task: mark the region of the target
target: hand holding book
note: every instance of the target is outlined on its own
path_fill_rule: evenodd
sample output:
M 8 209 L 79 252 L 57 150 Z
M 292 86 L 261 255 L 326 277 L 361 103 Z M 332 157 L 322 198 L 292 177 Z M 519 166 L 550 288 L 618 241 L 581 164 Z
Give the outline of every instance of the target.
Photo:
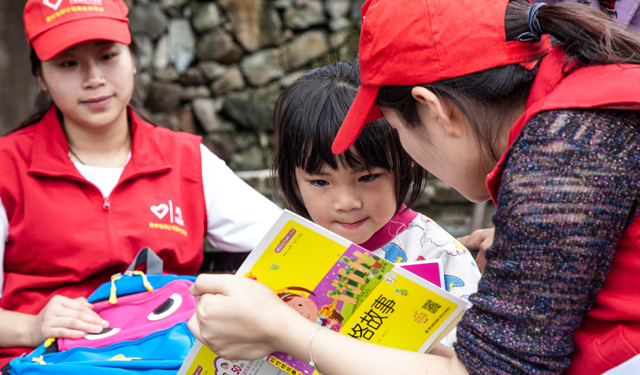
M 310 364 L 312 348 L 313 360 L 324 374 L 422 373 L 429 359 L 428 366 L 448 366 L 457 363 L 455 357 L 445 358 L 420 354 L 433 348 L 456 323 L 465 309 L 467 303 L 427 281 L 292 213 L 285 211 L 236 274 L 244 276 L 201 275 L 193 288 L 192 293 L 200 296 L 196 316 L 190 320 L 190 328 L 204 345 L 196 343 L 178 374 L 243 375 L 310 375 L 319 373 Z M 242 359 L 246 361 L 232 361 L 228 359 Z
M 262 284 L 253 280 L 229 275 L 201 275 L 192 290 L 192 294 L 201 296 L 196 314 L 189 322 L 189 328 L 201 342 L 223 358 L 258 359 L 256 364 L 265 363 L 255 374 L 286 374 L 263 360 L 266 355 L 276 351 L 286 352 L 304 361 L 309 361 L 308 349 L 309 339 L 318 326 L 306 319 L 280 300 L 274 292 Z M 379 374 L 402 373 L 411 374 L 411 367 L 417 373 L 425 373 L 421 369 L 426 363 L 430 367 L 438 364 L 459 363 L 452 356 L 452 352 L 442 344 L 431 353 L 447 354 L 447 358 L 393 349 L 363 342 L 327 329 L 320 329 L 313 341 L 313 359 L 324 374 Z M 233 371 L 233 364 L 241 362 L 233 360 L 229 369 Z M 224 374 L 215 370 L 209 374 Z
M 246 360 L 262 358 L 281 348 L 280 342 L 289 340 L 286 336 L 293 322 L 300 320 L 304 323 L 305 319 L 285 303 L 266 285 L 248 278 L 230 275 L 201 275 L 193 285 L 190 293 L 200 297 L 198 301 L 197 312 L 189 322 L 189 327 L 195 337 L 221 357 L 234 359 L 239 358 Z

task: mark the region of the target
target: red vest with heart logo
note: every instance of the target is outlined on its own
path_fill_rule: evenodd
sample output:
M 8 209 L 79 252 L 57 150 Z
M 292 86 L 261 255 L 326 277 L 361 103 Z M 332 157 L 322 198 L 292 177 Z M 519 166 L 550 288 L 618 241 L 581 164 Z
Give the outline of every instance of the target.
M 571 358 L 571 365 L 565 372 L 574 375 L 593 375 L 600 374 L 631 358 L 640 352 L 640 257 L 640 215 L 630 225 L 619 239 L 609 273 L 591 309 L 574 335 L 574 351 Z M 511 128 L 507 147 L 513 143 L 529 120 L 542 111 L 576 108 L 603 108 L 640 110 L 640 68 L 632 65 L 604 65 L 581 68 L 564 77 L 562 70 L 567 58 L 562 49 L 556 46 L 542 61 L 529 97 L 525 112 Z M 487 177 L 487 187 L 495 204 L 498 196 L 506 152 L 493 170 Z
M 9 235 L 4 258 L 4 287 L 0 301 L 0 308 L 36 315 L 54 294 L 75 298 L 88 295 L 112 275 L 124 271 L 141 248 L 150 247 L 163 259 L 165 273 L 194 275 L 203 260 L 202 245 L 207 223 L 200 150 L 200 137 L 153 126 L 141 120 L 130 109 L 129 113 L 132 135 L 131 156 L 110 196 L 105 199 L 97 187 L 82 177 L 68 156 L 69 149 L 56 110 L 53 106 L 41 121 L 0 139 L 0 198 L 6 210 L 9 223 Z M 28 348 L 0 348 L 0 368 L 10 358 L 32 350 Z

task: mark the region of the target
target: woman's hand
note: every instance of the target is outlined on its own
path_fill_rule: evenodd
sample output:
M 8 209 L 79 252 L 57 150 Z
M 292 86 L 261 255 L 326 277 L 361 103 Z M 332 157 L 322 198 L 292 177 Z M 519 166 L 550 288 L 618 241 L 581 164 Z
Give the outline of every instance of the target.
M 304 320 L 300 315 L 279 299 L 273 291 L 263 284 L 247 278 L 229 275 L 200 275 L 189 291 L 192 295 L 199 296 L 195 314 L 188 323 L 190 329 L 196 337 L 222 358 L 247 360 L 260 358 L 270 353 L 278 350 L 280 335 L 287 330 L 286 327 L 291 320 Z
M 55 294 L 37 315 L 27 314 L 9 310 L 0 310 L 0 347 L 36 347 L 44 342 L 49 338 L 81 338 L 87 333 L 98 333 L 108 326 L 108 322 L 104 321 L 99 315 L 92 310 L 92 305 L 83 298 L 72 299 Z
M 338 375 L 433 374 L 469 375 L 450 349 L 438 351 L 439 356 L 417 353 L 380 346 L 353 338 L 319 326 L 303 317 L 296 311 L 278 298 L 276 294 L 266 286 L 251 279 L 228 275 L 200 275 L 190 290 L 191 294 L 199 296 L 195 315 L 189 320 L 189 327 L 196 337 L 221 357 L 232 360 L 238 359 L 247 360 L 261 358 L 275 351 L 284 351 L 307 363 L 310 359 L 309 350 L 313 350 L 313 360 L 322 373 Z M 315 337 L 311 348 L 311 336 Z
M 81 338 L 87 333 L 98 333 L 108 326 L 108 322 L 104 320 L 96 313 L 92 310 L 92 306 L 85 298 L 81 297 L 73 299 L 59 295 L 54 295 L 34 319 L 30 334 L 32 346 L 34 347 L 39 345 L 49 338 L 53 337 L 58 338 L 69 338 L 74 339 Z
M 484 255 L 485 250 L 492 245 L 495 232 L 495 228 L 490 228 L 486 229 L 480 229 L 473 232 L 469 235 L 464 237 L 458 238 L 458 241 L 464 245 L 469 251 L 478 252 L 478 253 L 475 259 L 477 265 L 481 273 L 483 274 L 486 263 L 486 259 Z

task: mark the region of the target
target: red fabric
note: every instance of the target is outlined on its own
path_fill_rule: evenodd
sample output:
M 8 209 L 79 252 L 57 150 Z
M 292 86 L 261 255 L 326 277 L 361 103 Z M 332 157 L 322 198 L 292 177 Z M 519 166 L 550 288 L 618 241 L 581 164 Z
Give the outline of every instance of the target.
M 354 143 L 364 126 L 368 123 L 379 119 L 383 117 L 379 108 L 375 103 L 380 87 L 373 87 L 361 86 L 347 115 L 344 121 L 345 124 L 354 124 L 350 126 L 341 126 L 332 145 L 332 152 L 335 154 L 340 154 L 346 151 Z
M 62 51 L 76 44 L 90 40 L 109 40 L 128 45 L 131 41 L 127 17 L 128 9 L 123 0 L 28 0 L 23 15 L 25 31 L 29 44 L 33 46 L 39 58 L 43 61 L 47 61 Z
M 399 213 L 394 216 L 388 223 L 379 230 L 369 239 L 360 245 L 367 250 L 374 251 L 380 248 L 390 242 L 399 234 L 408 228 L 410 223 L 418 216 L 418 213 L 408 208 L 403 204 L 400 209 Z
M 504 21 L 506 8 L 509 0 L 488 1 L 466 0 L 420 0 L 404 1 L 382 0 L 367 0 L 362 8 L 362 28 L 359 46 L 359 62 L 362 86 L 342 126 L 337 142 L 332 149 L 334 153 L 343 152 L 353 143 L 371 114 L 362 108 L 369 108 L 370 94 L 363 95 L 359 93 L 384 86 L 407 85 L 418 85 L 461 76 L 505 65 L 535 61 L 550 51 L 551 45 L 547 34 L 537 43 L 526 43 L 506 40 Z
M 592 308 L 583 321 L 582 325 L 574 335 L 575 348 L 567 373 L 583 375 L 600 374 L 640 353 L 640 294 L 638 290 L 640 283 L 640 216 L 625 231 L 618 243 L 609 274 Z M 640 110 L 640 68 L 628 65 L 606 65 L 581 68 L 563 78 L 562 69 L 568 59 L 561 48 L 556 47 L 542 62 L 532 88 L 525 112 L 511 128 L 507 148 L 514 142 L 527 122 L 539 112 L 551 110 L 575 108 L 610 108 Z M 504 166 L 506 151 L 494 169 L 487 177 L 487 187 L 496 205 Z
M 205 235 L 207 221 L 201 170 L 200 137 L 172 131 L 143 122 L 130 110 L 132 137 L 131 158 L 125 167 L 118 184 L 106 200 L 98 188 L 84 179 L 68 157 L 68 147 L 55 108 L 51 108 L 42 121 L 0 139 L 0 197 L 6 209 L 9 222 L 9 235 L 4 258 L 4 288 L 0 302 L 0 308 L 31 314 L 37 314 L 55 293 L 72 298 L 87 296 L 101 284 L 108 281 L 113 274 L 124 271 L 142 247 L 150 247 L 163 259 L 165 273 L 194 275 L 202 261 L 202 242 Z M 0 367 L 10 358 L 32 350 L 28 348 L 0 349 Z

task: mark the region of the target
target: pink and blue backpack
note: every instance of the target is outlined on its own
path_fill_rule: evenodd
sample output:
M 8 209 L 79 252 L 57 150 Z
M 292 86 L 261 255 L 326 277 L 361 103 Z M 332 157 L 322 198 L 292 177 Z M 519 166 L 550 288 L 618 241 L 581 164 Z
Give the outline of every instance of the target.
M 148 248 L 143 248 L 124 273 L 112 276 L 111 281 L 100 286 L 88 299 L 94 306 L 94 310 L 111 324 L 99 334 L 86 334 L 82 339 L 50 339 L 28 355 L 14 359 L 1 372 L 12 375 L 39 374 L 137 374 L 160 375 L 175 374 L 182 364 L 195 340 L 185 324 L 195 312 L 196 298 L 188 293 L 189 288 L 196 278 L 192 276 L 162 275 L 163 261 Z M 135 267 L 146 262 L 146 273 L 135 271 Z

